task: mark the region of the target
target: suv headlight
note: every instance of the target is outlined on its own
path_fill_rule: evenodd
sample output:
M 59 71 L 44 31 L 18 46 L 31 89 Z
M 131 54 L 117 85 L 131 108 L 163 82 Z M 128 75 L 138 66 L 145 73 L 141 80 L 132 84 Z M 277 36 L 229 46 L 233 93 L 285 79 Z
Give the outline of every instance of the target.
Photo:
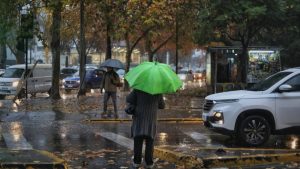
M 19 81 L 16 81 L 12 83 L 12 87 L 17 87 L 19 83 Z

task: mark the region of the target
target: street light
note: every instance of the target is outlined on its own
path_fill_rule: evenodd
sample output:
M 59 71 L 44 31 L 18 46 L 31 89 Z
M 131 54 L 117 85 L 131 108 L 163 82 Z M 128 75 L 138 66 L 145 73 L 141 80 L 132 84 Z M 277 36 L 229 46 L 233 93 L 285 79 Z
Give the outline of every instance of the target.
M 28 69 L 28 39 L 32 39 L 33 37 L 33 16 L 30 12 L 31 7 L 30 4 L 28 4 L 22 7 L 20 12 L 21 16 L 21 37 L 24 41 L 25 39 L 25 51 L 24 49 L 25 57 L 25 74 L 27 77 Z M 25 82 L 25 94 L 27 100 L 27 79 Z

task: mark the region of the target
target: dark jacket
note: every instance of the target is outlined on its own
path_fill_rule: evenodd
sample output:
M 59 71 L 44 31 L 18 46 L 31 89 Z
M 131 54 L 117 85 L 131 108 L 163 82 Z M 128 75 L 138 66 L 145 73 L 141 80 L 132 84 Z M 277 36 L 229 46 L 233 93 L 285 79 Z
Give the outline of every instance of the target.
M 133 116 L 132 129 L 132 135 L 133 137 L 140 136 L 149 136 L 154 139 L 155 135 L 156 135 L 157 117 L 157 110 L 159 109 L 163 109 L 165 105 L 162 94 L 154 95 L 152 95 L 139 90 L 133 90 L 126 98 L 126 102 L 135 105 L 135 115 Z
M 101 90 L 103 89 L 107 92 L 115 92 L 117 91 L 117 87 L 116 84 L 120 82 L 120 80 L 118 74 L 114 71 L 110 71 L 106 72 L 103 76 L 103 77 L 100 88 Z

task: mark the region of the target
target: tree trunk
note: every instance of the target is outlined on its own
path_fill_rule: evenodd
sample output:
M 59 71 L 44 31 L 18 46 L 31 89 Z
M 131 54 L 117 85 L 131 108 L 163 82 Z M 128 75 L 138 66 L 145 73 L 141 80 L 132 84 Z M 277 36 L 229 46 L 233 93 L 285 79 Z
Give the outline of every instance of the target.
M 107 30 L 106 35 L 107 33 L 106 40 L 106 60 L 109 59 L 113 58 L 112 57 L 112 53 L 111 38 L 111 33 L 110 35 L 111 30 L 109 29 L 111 29 L 111 25 L 110 21 L 106 21 L 108 22 L 107 24 L 107 28 L 106 32 Z
M 52 39 L 51 43 L 52 55 L 52 60 L 53 68 L 52 73 L 53 71 L 52 77 L 53 75 L 52 82 L 52 87 L 50 97 L 54 100 L 56 100 L 61 99 L 59 91 L 59 85 L 60 65 L 60 36 L 61 18 L 62 4 L 61 0 L 55 0 L 54 5 L 54 7 L 52 17 L 53 21 L 52 28 Z
M 129 72 L 131 60 L 131 53 L 132 53 L 129 37 L 129 33 L 127 32 L 125 33 L 126 49 L 126 60 L 125 71 L 126 73 Z M 125 91 L 129 91 L 129 85 L 127 81 L 125 79 L 124 84 L 124 89 Z
M 153 60 L 153 59 L 152 44 L 150 35 L 147 35 L 145 41 L 146 45 L 145 43 L 146 52 L 148 53 L 148 61 L 152 62 Z
M 84 0 L 81 0 L 80 3 L 80 86 L 79 91 L 77 96 L 85 95 L 86 94 L 85 75 L 86 56 L 86 52 L 85 35 L 85 30 L 84 13 Z
M 237 81 L 243 83 L 247 83 L 248 64 L 249 60 L 248 55 L 248 47 L 244 45 L 242 45 L 242 52 L 239 56 L 238 63 L 238 72 Z
M 7 53 L 6 49 L 6 45 L 4 44 L 2 44 L 0 50 L 0 69 L 5 69 L 6 67 Z

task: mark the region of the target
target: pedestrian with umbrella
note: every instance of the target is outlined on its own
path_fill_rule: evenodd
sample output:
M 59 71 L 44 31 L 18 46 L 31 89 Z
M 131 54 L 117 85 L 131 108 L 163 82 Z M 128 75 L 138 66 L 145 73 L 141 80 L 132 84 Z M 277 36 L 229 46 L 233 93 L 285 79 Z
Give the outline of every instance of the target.
M 102 67 L 106 67 L 107 69 L 107 73 L 106 71 L 104 75 L 100 86 L 100 92 L 102 93 L 103 88 L 104 90 L 103 107 L 103 111 L 102 116 L 104 117 L 108 116 L 107 109 L 107 104 L 110 97 L 112 98 L 113 105 L 114 109 L 114 118 L 118 118 L 117 101 L 117 87 L 120 87 L 121 81 L 120 83 L 120 79 L 118 75 L 114 70 L 114 68 L 119 69 L 123 69 L 124 67 L 122 63 L 119 60 L 115 59 L 108 59 L 99 66 Z M 111 116 L 111 115 L 112 114 L 108 115 Z
M 134 140 L 134 148 L 133 167 L 137 168 L 141 166 L 142 158 L 142 152 L 143 142 L 145 141 L 146 148 L 145 149 L 145 158 L 146 168 L 153 168 L 154 164 L 153 158 L 154 144 L 154 139 L 156 134 L 157 118 L 157 109 L 163 109 L 165 105 L 162 94 L 176 92 L 182 85 L 181 81 L 168 65 L 156 62 L 144 62 L 128 72 L 125 76 L 125 78 L 133 90 L 126 98 L 127 103 L 130 107 L 131 111 L 134 111 L 132 117 L 133 119 L 131 129 Z

